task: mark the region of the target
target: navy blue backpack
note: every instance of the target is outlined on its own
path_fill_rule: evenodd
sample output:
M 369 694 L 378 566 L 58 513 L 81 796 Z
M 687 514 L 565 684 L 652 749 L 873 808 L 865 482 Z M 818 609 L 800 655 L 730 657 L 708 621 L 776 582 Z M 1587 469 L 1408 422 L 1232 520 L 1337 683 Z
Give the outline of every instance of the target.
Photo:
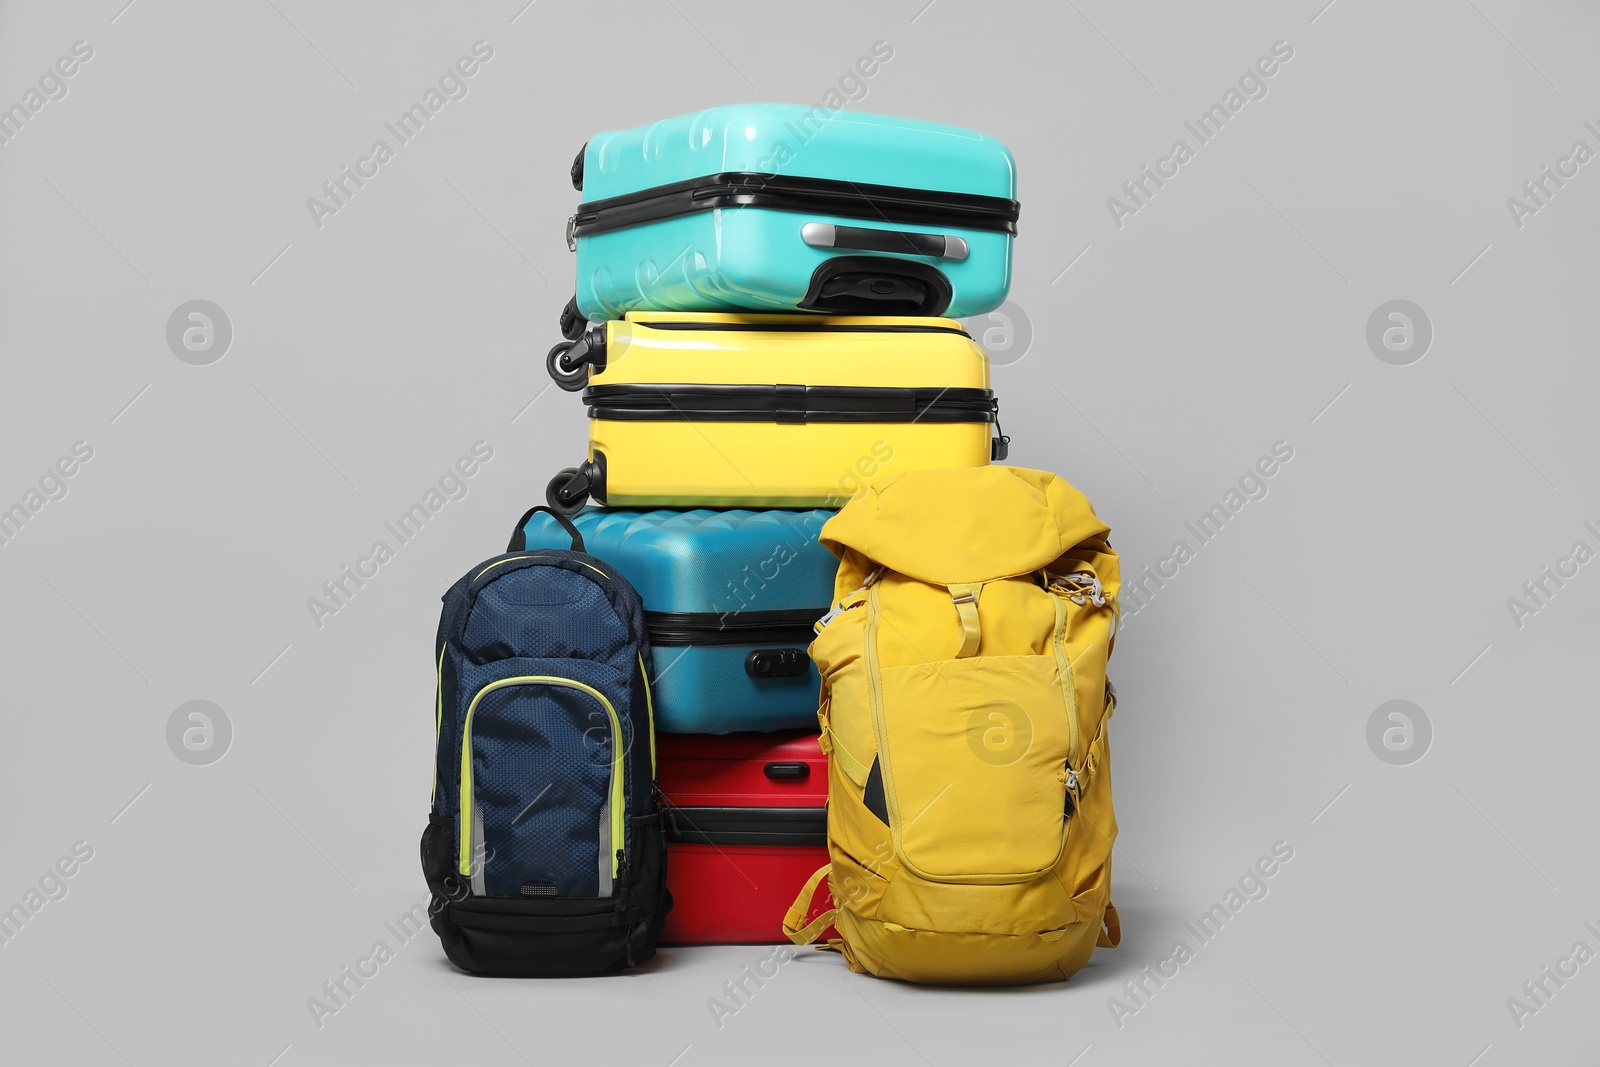
M 665 850 L 661 809 L 654 783 L 654 744 L 650 686 L 644 667 L 650 660 L 642 604 L 636 591 L 605 562 L 584 552 L 580 533 L 564 516 L 555 516 L 571 535 L 573 548 L 522 551 L 520 545 L 473 568 L 446 592 L 437 641 L 436 762 L 433 804 L 421 847 L 424 873 L 432 895 L 431 922 L 453 964 L 474 974 L 529 977 L 596 974 L 635 965 L 650 957 L 672 900 L 665 887 Z

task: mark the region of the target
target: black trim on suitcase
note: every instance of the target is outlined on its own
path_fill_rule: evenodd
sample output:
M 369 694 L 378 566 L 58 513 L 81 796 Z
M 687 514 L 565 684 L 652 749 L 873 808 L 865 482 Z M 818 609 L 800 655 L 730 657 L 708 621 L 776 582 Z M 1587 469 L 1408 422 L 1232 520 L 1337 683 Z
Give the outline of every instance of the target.
M 652 647 L 675 647 L 744 644 L 808 644 L 814 636 L 813 624 L 829 610 L 825 606 L 819 609 L 794 609 L 730 612 L 683 612 L 645 611 L 645 621 Z
M 799 213 L 839 216 L 894 223 L 983 230 L 1015 235 L 1021 205 L 1015 200 L 1001 197 L 859 183 L 822 178 L 739 172 L 725 172 L 653 187 L 580 205 L 569 226 L 569 235 L 579 238 L 719 208 L 752 207 Z
M 747 807 L 674 807 L 669 812 L 666 837 L 669 842 L 684 844 L 709 844 L 717 846 L 756 845 L 821 846 L 826 844 L 827 817 L 825 808 Z
M 590 418 L 637 421 L 715 421 L 797 423 L 931 423 L 995 422 L 998 406 L 990 389 L 928 387 L 924 388 L 863 387 L 853 386 L 759 385 L 619 384 L 587 387 L 583 394 Z

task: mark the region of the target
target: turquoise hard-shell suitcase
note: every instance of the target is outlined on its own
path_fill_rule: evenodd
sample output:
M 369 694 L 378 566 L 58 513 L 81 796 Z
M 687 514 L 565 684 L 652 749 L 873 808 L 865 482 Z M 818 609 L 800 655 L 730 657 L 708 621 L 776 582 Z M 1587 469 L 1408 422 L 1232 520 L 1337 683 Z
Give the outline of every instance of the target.
M 588 142 L 573 165 L 573 180 L 585 199 L 568 223 L 568 243 L 576 252 L 577 297 L 563 318 L 564 333 L 635 310 L 696 311 L 752 310 L 964 317 L 991 311 L 1005 301 L 1010 281 L 1011 250 L 1018 214 L 1013 156 L 1000 141 L 973 131 L 915 120 L 789 104 L 741 104 L 718 107 L 630 130 L 599 133 Z
M 722 734 L 731 732 L 816 728 L 820 679 L 805 650 L 813 636 L 813 623 L 829 609 L 837 560 L 817 541 L 817 532 L 833 510 L 693 510 L 589 508 L 572 517 L 587 550 L 616 568 L 641 595 L 653 660 L 650 671 L 656 731 L 666 733 Z M 514 551 L 531 551 L 568 546 L 570 537 L 550 514 L 530 512 L 511 539 Z

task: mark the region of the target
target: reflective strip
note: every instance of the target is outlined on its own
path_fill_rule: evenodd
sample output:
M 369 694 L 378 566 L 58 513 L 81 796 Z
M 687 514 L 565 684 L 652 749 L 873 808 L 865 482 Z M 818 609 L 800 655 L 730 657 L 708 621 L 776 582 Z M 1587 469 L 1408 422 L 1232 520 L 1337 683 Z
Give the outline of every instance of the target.
M 472 857 L 471 870 L 471 892 L 475 895 L 482 896 L 486 895 L 485 878 L 485 871 L 487 860 L 486 852 L 481 855 Z M 475 802 L 472 806 L 472 825 L 474 833 L 474 840 L 481 842 L 483 838 L 483 826 L 481 809 Z
M 609 796 L 601 808 L 598 835 L 598 895 L 603 897 L 612 895 L 615 858 L 615 845 L 612 840 L 611 827 L 611 802 Z
M 534 558 L 553 558 L 541 553 L 535 553 L 510 557 L 494 562 L 483 568 L 473 576 L 473 581 L 475 581 L 490 570 L 505 563 Z M 583 566 L 610 580 L 611 576 L 602 570 L 589 564 L 580 562 Z
M 440 651 L 436 671 L 436 754 L 433 779 L 433 787 L 431 800 L 436 803 L 437 797 L 438 775 L 438 765 L 437 750 L 442 734 L 442 665 L 448 643 L 441 643 Z
M 478 573 L 474 575 L 472 581 L 475 581 L 490 570 L 496 567 L 506 563 L 535 557 L 527 555 L 522 555 L 499 560 L 484 567 Z
M 642 679 L 644 683 L 650 739 L 651 764 L 652 780 L 657 776 L 657 757 L 653 707 L 652 685 L 641 654 L 637 656 Z

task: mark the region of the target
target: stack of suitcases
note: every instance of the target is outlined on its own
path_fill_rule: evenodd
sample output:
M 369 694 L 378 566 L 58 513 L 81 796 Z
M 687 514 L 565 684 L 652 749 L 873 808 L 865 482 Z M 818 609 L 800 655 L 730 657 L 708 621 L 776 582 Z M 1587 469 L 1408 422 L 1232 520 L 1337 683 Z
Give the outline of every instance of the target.
M 736 105 L 597 136 L 584 145 L 571 171 L 584 200 L 567 226 L 578 282 L 546 366 L 559 386 L 582 394 L 591 423 L 587 456 L 551 479 L 546 502 L 573 520 L 589 552 L 610 561 L 641 594 L 651 649 L 658 782 L 668 808 L 668 881 L 674 900 L 662 941 L 683 944 L 784 941 L 780 921 L 798 886 L 825 862 L 827 767 L 817 742 L 819 677 L 805 650 L 834 597 L 835 559 L 817 537 L 826 520 L 873 478 L 910 470 L 977 466 L 1006 458 L 986 356 L 957 319 L 993 310 L 1006 299 L 1018 207 L 1012 158 L 1001 143 L 972 131 L 914 121 L 785 105 Z M 535 512 L 522 531 L 526 548 L 566 548 L 571 539 L 551 515 Z

